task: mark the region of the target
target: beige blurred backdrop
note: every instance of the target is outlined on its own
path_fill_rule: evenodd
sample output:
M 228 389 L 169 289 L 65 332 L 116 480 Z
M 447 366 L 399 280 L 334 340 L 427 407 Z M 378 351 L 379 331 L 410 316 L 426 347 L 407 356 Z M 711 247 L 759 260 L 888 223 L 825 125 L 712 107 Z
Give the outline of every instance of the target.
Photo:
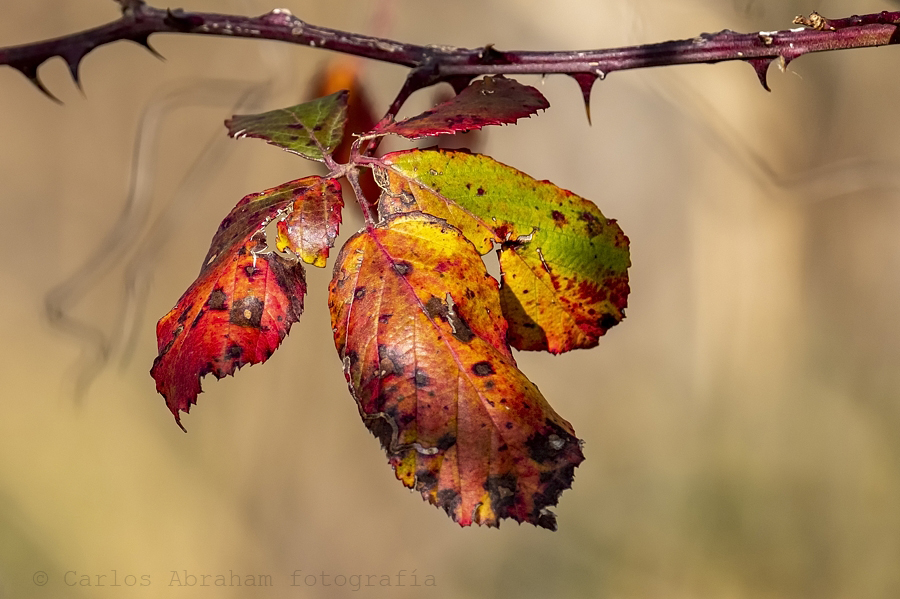
M 558 506 L 558 533 L 504 522 L 500 529 L 461 529 L 395 480 L 376 441 L 361 424 L 334 352 L 325 302 L 330 269 L 308 269 L 307 311 L 273 359 L 219 382 L 210 380 L 180 432 L 147 374 L 156 352 L 154 325 L 193 280 L 220 219 L 244 195 L 315 171 L 304 161 L 253 140 L 229 141 L 221 122 L 232 113 L 276 108 L 302 100 L 311 75 L 328 56 L 321 51 L 269 42 L 157 35 L 152 40 L 165 62 L 126 41 L 94 51 L 82 64 L 82 96 L 58 59 L 43 65 L 40 76 L 65 104 L 54 105 L 12 69 L 0 69 L 0 217 L 6 254 L 0 269 L 0 340 L 0 597 L 254 597 L 891 598 L 900 596 L 900 165 L 896 47 L 801 57 L 783 73 L 772 66 L 770 95 L 761 89 L 750 66 L 738 62 L 615 73 L 595 86 L 589 128 L 575 83 L 564 76 L 522 78 L 541 88 L 553 107 L 517 127 L 495 128 L 480 139 L 481 151 L 593 200 L 630 236 L 633 261 L 628 317 L 593 349 L 560 356 L 519 354 L 520 365 L 584 440 L 586 460 Z M 886 0 L 688 0 L 671 4 L 645 0 L 335 1 L 281 0 L 276 4 L 313 23 L 416 42 L 521 49 L 584 49 L 684 38 L 725 28 L 742 31 L 788 28 L 793 15 L 818 10 L 829 17 L 898 8 Z M 73 32 L 117 17 L 111 0 L 33 0 L 0 5 L 0 45 L 16 44 Z M 406 71 L 372 63 L 364 65 L 363 79 L 379 109 L 391 100 Z M 259 15 L 275 7 L 269 0 L 193 0 L 184 8 Z M 270 588 L 176 586 L 219 576 L 271 575 Z M 347 210 L 341 239 L 359 228 L 360 218 Z M 406 112 L 427 107 L 433 92 L 416 94 Z

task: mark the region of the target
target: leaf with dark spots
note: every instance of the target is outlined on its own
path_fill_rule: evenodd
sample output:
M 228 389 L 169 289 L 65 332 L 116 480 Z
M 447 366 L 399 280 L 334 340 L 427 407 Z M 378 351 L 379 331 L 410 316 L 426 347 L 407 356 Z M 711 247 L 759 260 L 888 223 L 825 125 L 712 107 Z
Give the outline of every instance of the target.
M 510 508 L 514 507 L 518 483 L 516 477 L 510 474 L 506 474 L 502 476 L 489 477 L 484 486 L 489 495 L 493 509 L 497 512 L 500 517 L 507 517 Z
M 448 319 L 448 322 L 451 326 L 453 336 L 460 341 L 467 343 L 473 339 L 475 335 L 468 326 L 466 322 L 453 311 Z
M 503 517 L 555 529 L 554 516 L 545 510 L 571 484 L 574 469 L 584 458 L 571 426 L 556 414 L 537 389 L 518 369 L 507 341 L 507 325 L 501 310 L 498 283 L 488 275 L 478 253 L 460 231 L 440 219 L 419 212 L 392 216 L 352 237 L 339 254 L 328 296 L 336 347 L 345 367 L 345 374 L 364 423 L 381 442 L 398 479 L 465 526 L 473 523 L 496 526 Z M 566 439 L 564 446 L 550 457 L 540 452 L 553 435 Z M 379 314 L 383 306 L 391 305 L 391 317 L 385 320 Z M 434 267 L 442 262 L 453 266 L 445 272 Z M 355 291 L 363 286 L 367 293 L 357 298 Z M 409 264 L 409 269 L 396 269 L 397 264 Z
M 623 319 L 628 295 L 629 241 L 615 221 L 606 218 L 593 203 L 546 181 L 537 181 L 528 175 L 483 155 L 455 151 L 415 150 L 386 154 L 376 176 L 385 190 L 378 207 L 382 217 L 416 210 L 440 217 L 461 231 L 483 255 L 497 245 L 502 275 L 501 302 L 503 313 L 509 323 L 509 343 L 519 350 L 545 350 L 555 353 L 595 346 L 606 331 Z
M 430 380 L 425 372 L 417 369 L 415 373 L 414 381 L 416 386 L 421 388 L 429 386 Z
M 321 178 L 316 185 L 309 185 L 294 203 L 293 210 L 277 223 L 278 232 L 276 246 L 279 251 L 290 250 L 303 261 L 318 267 L 324 267 L 327 261 L 329 250 L 334 244 L 342 219 L 343 200 L 340 183 L 336 179 Z
M 445 301 L 443 301 L 437 297 L 432 295 L 425 304 L 425 310 L 427 315 L 431 318 L 441 318 L 446 320 L 449 309 Z
M 412 265 L 407 261 L 402 261 L 402 260 L 393 264 L 393 268 L 398 274 L 406 276 L 410 273 L 412 269 Z
M 547 422 L 546 430 L 542 433 L 535 433 L 526 443 L 532 458 L 539 462 L 544 462 L 552 459 L 568 445 L 577 445 L 579 441 L 565 430 L 552 422 Z
M 309 213 L 307 202 L 318 206 L 323 200 L 321 190 L 331 188 L 333 181 L 314 176 L 286 183 L 278 187 L 244 197 L 223 220 L 212 241 L 199 275 L 173 308 L 157 325 L 158 355 L 150 372 L 180 426 L 180 412 L 188 412 L 201 390 L 200 378 L 210 373 L 219 378 L 232 374 L 243 365 L 264 362 L 274 352 L 302 312 L 306 287 L 303 267 L 300 262 L 271 251 L 265 236 L 266 226 L 274 219 L 281 221 L 297 220 L 296 213 Z M 323 241 L 316 254 L 327 253 L 327 242 Z M 305 243 L 311 252 L 314 243 Z
M 261 328 L 262 322 L 264 303 L 260 298 L 252 296 L 247 296 L 237 301 L 233 301 L 229 315 L 229 321 L 233 324 L 246 327 Z M 259 269 L 254 268 L 255 271 Z
M 441 508 L 452 518 L 458 511 L 460 507 L 462 497 L 458 492 L 452 489 L 442 489 L 436 493 L 434 504 Z
M 433 472 L 428 470 L 421 470 L 416 473 L 416 489 L 420 491 L 430 492 L 436 485 L 438 481 L 437 475 Z
M 440 439 L 438 439 L 436 447 L 441 451 L 445 451 L 449 449 L 455 445 L 457 441 L 455 435 L 449 432 L 443 435 Z
M 282 249 L 290 249 L 305 261 L 313 264 L 324 261 L 336 235 L 341 218 L 342 199 L 338 182 L 334 179 L 312 176 L 288 182 L 277 187 L 245 196 L 223 220 L 214 237 L 204 262 L 204 269 L 225 256 L 232 247 L 236 253 L 249 253 L 243 242 L 255 232 L 261 230 L 274 219 L 285 223 L 284 239 L 279 231 L 277 243 Z M 255 262 L 249 262 L 246 266 L 253 270 Z
M 549 107 L 549 103 L 538 90 L 502 76 L 489 76 L 468 85 L 453 98 L 417 116 L 394 123 L 379 126 L 372 132 L 378 134 L 394 134 L 413 139 L 431 136 L 476 130 L 488 125 L 508 124 L 529 116 Z
M 150 372 L 180 427 L 180 412 L 188 412 L 201 390 L 200 378 L 211 373 L 218 379 L 231 374 L 244 365 L 264 362 L 278 346 L 302 312 L 306 288 L 303 267 L 299 262 L 291 262 L 275 253 L 253 253 L 265 247 L 259 235 L 245 240 L 246 253 L 240 255 L 233 249 L 210 263 L 180 299 L 174 309 L 158 322 L 157 331 L 159 353 Z M 258 274 L 252 283 L 246 277 L 245 268 L 254 262 Z M 192 325 L 186 329 L 183 323 L 190 318 Z M 212 304 L 223 308 L 203 310 Z
M 489 361 L 482 361 L 473 365 L 472 370 L 477 376 L 481 377 L 490 375 L 495 373 L 494 369 Z
M 312 160 L 323 161 L 326 154 L 335 150 L 342 138 L 347 115 L 348 92 L 344 90 L 315 100 L 287 108 L 251 115 L 234 115 L 231 119 L 224 121 L 230 136 L 235 138 L 250 137 L 263 139 L 269 143 Z
M 226 301 L 227 297 L 224 291 L 220 288 L 216 288 L 210 295 L 206 305 L 213 310 L 222 310 L 226 309 Z M 182 316 L 186 316 L 185 312 Z

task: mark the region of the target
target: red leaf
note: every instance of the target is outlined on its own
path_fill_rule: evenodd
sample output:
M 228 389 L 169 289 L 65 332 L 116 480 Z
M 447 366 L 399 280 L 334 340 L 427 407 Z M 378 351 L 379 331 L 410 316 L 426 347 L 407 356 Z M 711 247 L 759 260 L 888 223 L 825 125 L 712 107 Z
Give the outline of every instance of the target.
M 499 76 L 488 77 L 474 82 L 452 99 L 437 106 L 417 116 L 398 122 L 378 127 L 373 132 L 377 134 L 397 134 L 411 139 L 480 129 L 487 125 L 507 124 L 514 123 L 520 118 L 529 117 L 539 110 L 549 108 L 549 103 L 539 91 L 533 87 L 523 85 L 514 80 Z
M 269 190 L 244 197 L 222 222 L 213 239 L 199 276 L 179 300 L 175 308 L 158 322 L 157 333 L 159 353 L 150 372 L 179 425 L 181 410 L 187 413 L 201 391 L 200 378 L 210 373 L 219 378 L 232 374 L 243 365 L 264 362 L 275 350 L 302 313 L 306 289 L 303 265 L 268 250 L 265 235 L 265 226 L 275 218 L 286 219 L 310 206 L 330 201 L 332 206 L 339 202 L 340 189 L 336 181 L 315 176 L 290 182 Z M 319 242 L 318 251 L 326 253 L 332 239 L 325 238 Z
M 562 491 L 570 487 L 575 468 L 584 458 L 571 425 L 558 415 L 516 365 L 506 341 L 506 322 L 502 315 L 497 282 L 487 272 L 473 245 L 456 229 L 429 214 L 409 213 L 394 217 L 349 239 L 338 257 L 329 298 L 336 347 L 344 363 L 345 373 L 365 424 L 381 442 L 398 479 L 464 526 L 474 523 L 497 527 L 502 517 L 555 529 L 555 516 L 547 508 L 556 504 Z

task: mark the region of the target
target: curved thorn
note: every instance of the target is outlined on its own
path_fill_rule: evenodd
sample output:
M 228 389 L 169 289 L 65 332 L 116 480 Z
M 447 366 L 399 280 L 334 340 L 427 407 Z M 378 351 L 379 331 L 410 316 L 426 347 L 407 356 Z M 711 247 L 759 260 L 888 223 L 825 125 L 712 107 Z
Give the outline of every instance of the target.
M 767 72 L 769 66 L 773 60 L 772 58 L 752 58 L 745 61 L 753 67 L 758 77 L 760 82 L 765 90 L 771 92 L 771 90 L 767 82 Z
M 142 36 L 131 39 L 146 49 L 153 55 L 160 60 L 165 61 L 165 57 L 158 52 L 155 48 L 153 48 L 149 41 L 149 37 L 150 33 Z
M 47 89 L 38 76 L 36 67 L 19 67 L 18 70 L 36 86 L 43 94 L 56 103 L 61 105 L 64 103 Z
M 71 61 L 69 59 L 65 59 L 67 64 L 74 83 L 83 97 L 86 97 L 81 83 L 79 69 L 81 58 Z
M 592 88 L 594 83 L 599 77 L 599 76 L 593 73 L 585 72 L 580 73 L 572 73 L 570 75 L 578 84 L 583 96 L 587 118 L 589 125 L 592 125 L 590 108 L 590 101 Z

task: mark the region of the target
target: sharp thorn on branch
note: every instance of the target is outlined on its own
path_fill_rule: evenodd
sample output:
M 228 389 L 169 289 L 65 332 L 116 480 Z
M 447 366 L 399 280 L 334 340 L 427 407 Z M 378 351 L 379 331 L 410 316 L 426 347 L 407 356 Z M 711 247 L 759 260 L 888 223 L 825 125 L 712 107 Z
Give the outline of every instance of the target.
M 588 124 L 592 125 L 590 107 L 590 103 L 592 88 L 599 76 L 593 73 L 585 72 L 580 73 L 573 73 L 569 75 L 578 83 L 583 97 Z
M 76 86 L 83 96 L 85 95 L 81 82 L 79 69 L 82 56 L 76 59 L 72 59 L 67 57 L 63 57 L 68 67 L 71 76 Z
M 762 86 L 766 91 L 771 92 L 771 90 L 767 82 L 767 74 L 769 66 L 773 59 L 771 58 L 752 58 L 745 61 L 752 66 L 756 73 Z
M 142 46 L 146 49 L 153 55 L 160 60 L 165 61 L 165 57 L 158 52 L 149 42 L 149 37 L 150 33 L 142 36 L 133 38 L 132 41 Z
M 67 61 L 77 84 L 77 64 L 85 54 L 97 47 L 124 39 L 139 43 L 158 58 L 164 59 L 149 43 L 148 38 L 154 33 L 167 33 L 240 36 L 246 38 L 279 40 L 318 47 L 403 66 L 411 70 L 403 87 L 388 111 L 388 116 L 395 116 L 407 98 L 418 90 L 447 80 L 458 92 L 473 79 L 485 75 L 578 74 L 589 120 L 590 87 L 595 79 L 614 71 L 653 67 L 741 60 L 752 64 L 764 89 L 769 89 L 765 73 L 771 60 L 781 57 L 783 67 L 791 60 L 808 53 L 900 44 L 900 11 L 868 14 L 829 20 L 814 12 L 807 17 L 799 16 L 793 21 L 804 28 L 769 32 L 766 36 L 758 32 L 744 34 L 726 30 L 717 34 L 702 34 L 694 38 L 634 46 L 570 52 L 499 51 L 490 44 L 481 48 L 469 49 L 446 46 L 422 46 L 323 28 L 303 23 L 285 11 L 276 10 L 261 17 L 253 17 L 157 8 L 141 0 L 114 0 L 124 14 L 116 20 L 88 30 L 55 39 L 12 47 L 0 47 L 0 66 L 11 66 L 25 73 L 43 93 L 52 97 L 36 77 L 36 67 L 53 56 L 61 56 Z
M 19 71 L 47 97 L 56 103 L 62 105 L 62 101 L 49 91 L 40 79 L 38 75 L 36 67 L 17 67 Z

